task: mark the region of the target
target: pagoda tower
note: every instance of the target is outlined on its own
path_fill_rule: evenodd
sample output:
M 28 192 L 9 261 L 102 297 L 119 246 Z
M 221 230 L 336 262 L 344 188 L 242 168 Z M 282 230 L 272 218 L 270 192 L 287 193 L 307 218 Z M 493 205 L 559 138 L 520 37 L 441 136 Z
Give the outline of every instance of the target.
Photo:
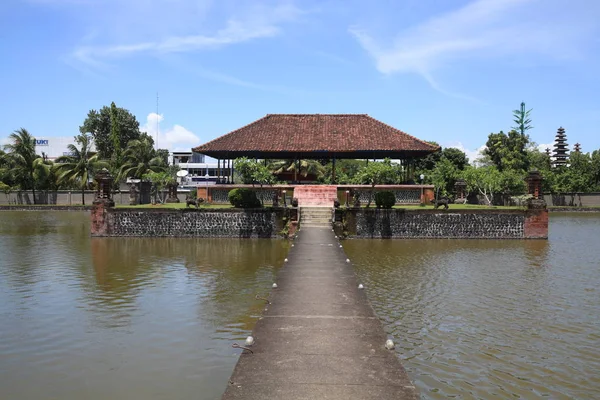
M 581 147 L 580 143 L 576 143 L 574 146 L 574 152 L 579 153 L 581 152 Z
M 568 145 L 566 141 L 567 140 L 565 130 L 564 128 L 560 127 L 557 132 L 555 139 L 554 150 L 553 154 L 554 160 L 554 166 L 566 166 L 568 161 Z

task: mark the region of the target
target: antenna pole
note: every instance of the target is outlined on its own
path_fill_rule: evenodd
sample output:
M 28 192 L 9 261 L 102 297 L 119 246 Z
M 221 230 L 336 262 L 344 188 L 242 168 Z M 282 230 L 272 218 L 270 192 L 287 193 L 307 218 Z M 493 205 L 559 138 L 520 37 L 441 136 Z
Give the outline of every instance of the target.
M 157 121 L 156 123 L 157 127 L 156 138 L 156 148 L 158 151 L 158 145 L 159 127 L 159 96 L 157 91 L 156 100 L 156 109 Z

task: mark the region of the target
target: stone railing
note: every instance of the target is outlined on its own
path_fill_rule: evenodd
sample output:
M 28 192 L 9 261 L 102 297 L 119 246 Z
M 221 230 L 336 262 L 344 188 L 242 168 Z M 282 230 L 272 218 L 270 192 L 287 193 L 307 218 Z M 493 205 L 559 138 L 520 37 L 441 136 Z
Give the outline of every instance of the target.
M 354 200 L 353 194 L 357 194 L 361 204 L 367 203 L 372 195 L 373 197 L 371 201 L 374 203 L 374 193 L 382 191 L 389 191 L 395 194 L 396 200 L 396 204 L 419 204 L 423 202 L 428 203 L 434 196 L 434 186 L 430 185 L 377 185 L 373 188 L 369 185 L 338 185 L 338 199 L 342 205 L 346 204 L 346 198 L 348 195 L 348 203 L 353 206 Z
M 372 192 L 383 191 L 390 191 L 394 193 L 396 197 L 396 204 L 419 204 L 424 201 L 427 203 L 433 198 L 434 188 L 432 185 L 376 185 L 374 189 L 369 185 L 338 185 L 338 199 L 343 206 L 346 201 L 346 191 L 359 194 L 359 198 L 362 204 L 367 203 Z M 295 185 L 274 185 L 270 186 L 234 185 L 215 185 L 211 186 L 198 188 L 198 197 L 207 198 L 209 202 L 217 204 L 225 204 L 229 203 L 228 196 L 229 191 L 235 188 L 245 187 L 253 190 L 257 193 L 257 197 L 266 205 L 271 205 L 275 194 L 277 191 L 281 202 L 282 190 L 286 191 L 287 205 L 294 196 L 293 194 Z M 353 204 L 352 194 L 350 194 L 350 203 Z M 208 195 L 205 193 L 208 188 Z

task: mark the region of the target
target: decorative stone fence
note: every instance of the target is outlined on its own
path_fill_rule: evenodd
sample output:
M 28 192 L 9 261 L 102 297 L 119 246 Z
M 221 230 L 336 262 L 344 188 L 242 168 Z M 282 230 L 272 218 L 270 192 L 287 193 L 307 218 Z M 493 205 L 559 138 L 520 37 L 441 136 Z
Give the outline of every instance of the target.
M 273 238 L 280 237 L 285 235 L 287 221 L 294 219 L 295 209 L 271 208 L 257 209 L 143 209 L 106 207 L 99 203 L 92 210 L 91 234 L 96 237 L 107 236 L 152 237 L 190 237 Z
M 476 239 L 548 239 L 548 211 L 544 209 L 510 210 L 449 210 L 445 211 L 430 209 L 417 210 L 409 209 L 366 209 L 336 209 L 336 228 L 338 234 L 352 238 L 453 238 Z
M 346 190 L 350 196 L 349 201 L 353 202 L 353 194 L 357 193 L 362 204 L 366 204 L 373 189 L 373 194 L 378 191 L 392 191 L 396 197 L 396 204 L 419 204 L 422 202 L 428 203 L 434 198 L 434 187 L 431 185 L 377 185 L 374 189 L 369 185 L 338 185 L 338 199 L 342 205 L 346 203 Z M 208 199 L 208 202 L 218 204 L 229 204 L 228 195 L 229 191 L 235 188 L 245 187 L 256 191 L 258 198 L 262 201 L 265 206 L 272 204 L 275 194 L 278 194 L 280 203 L 282 200 L 282 192 L 286 191 L 286 201 L 288 205 L 290 201 L 294 196 L 294 187 L 303 185 L 273 185 L 269 186 L 235 185 L 213 185 L 206 187 L 198 186 L 198 197 Z
M 367 204 L 371 195 L 373 204 L 375 193 L 383 191 L 389 191 L 395 194 L 396 204 L 401 205 L 417 205 L 422 203 L 429 204 L 434 197 L 434 185 L 376 185 L 374 188 L 369 185 L 338 185 L 338 199 L 342 205 L 347 204 L 353 205 L 357 197 L 361 204 Z

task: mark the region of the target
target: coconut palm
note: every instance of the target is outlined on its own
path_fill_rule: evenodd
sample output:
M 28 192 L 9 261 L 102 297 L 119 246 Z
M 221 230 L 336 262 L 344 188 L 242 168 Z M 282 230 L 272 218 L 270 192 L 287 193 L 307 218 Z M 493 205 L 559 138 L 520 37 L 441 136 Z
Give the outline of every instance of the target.
M 40 166 L 35 161 L 41 157 L 35 153 L 35 139 L 26 129 L 22 128 L 13 132 L 9 137 L 10 143 L 4 146 L 4 149 L 7 153 L 3 156 L 6 162 L 8 174 L 11 176 L 12 180 L 19 184 L 22 189 L 31 189 L 33 193 L 33 201 L 36 205 L 36 199 L 35 188 L 36 184 L 35 175 L 36 169 Z
M 122 179 L 131 178 L 140 179 L 146 174 L 150 172 L 163 172 L 167 168 L 162 157 L 158 155 L 153 147 L 152 141 L 147 137 L 143 137 L 138 140 L 131 140 L 128 144 L 127 148 L 123 154 L 124 162 L 119 171 L 119 177 Z
M 97 154 L 91 155 L 92 137 L 86 134 L 76 136 L 76 141 L 79 145 L 79 148 L 73 144 L 69 144 L 67 147 L 70 154 L 63 156 L 57 158 L 53 168 L 58 175 L 58 181 L 62 184 L 68 184 L 76 186 L 81 190 L 82 202 L 85 206 L 85 190 L 89 188 L 91 179 L 96 171 L 108 166 L 108 163 L 99 159 Z

